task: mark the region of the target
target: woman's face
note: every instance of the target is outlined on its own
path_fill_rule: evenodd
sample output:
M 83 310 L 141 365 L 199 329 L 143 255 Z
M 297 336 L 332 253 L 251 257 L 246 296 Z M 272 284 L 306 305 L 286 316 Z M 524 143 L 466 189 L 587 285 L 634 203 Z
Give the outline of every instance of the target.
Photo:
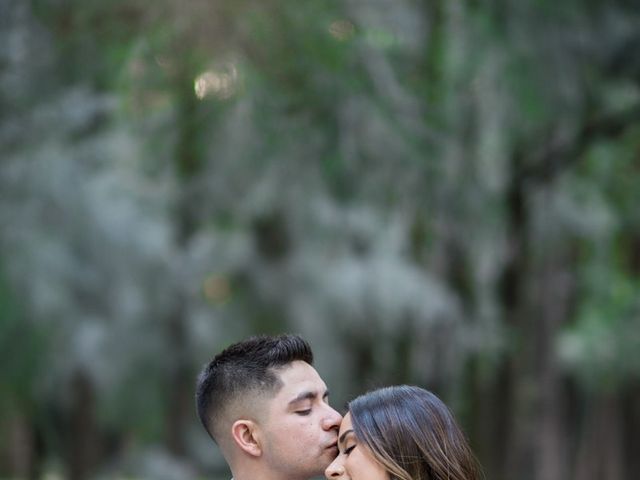
M 348 412 L 342 421 L 339 432 L 338 443 L 339 451 L 338 455 L 325 471 L 326 478 L 330 480 L 389 480 L 390 476 L 383 466 L 377 462 L 369 449 L 363 444 L 358 442 L 352 427 L 351 415 Z

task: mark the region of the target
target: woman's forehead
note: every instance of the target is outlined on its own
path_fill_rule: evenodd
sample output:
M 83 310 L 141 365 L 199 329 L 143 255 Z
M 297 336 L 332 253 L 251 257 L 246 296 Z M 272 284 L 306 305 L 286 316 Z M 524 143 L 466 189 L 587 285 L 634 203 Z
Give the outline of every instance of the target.
M 347 412 L 343 418 L 343 419 L 340 426 L 339 433 L 339 438 L 346 432 L 350 430 L 352 430 L 352 422 L 350 412 Z

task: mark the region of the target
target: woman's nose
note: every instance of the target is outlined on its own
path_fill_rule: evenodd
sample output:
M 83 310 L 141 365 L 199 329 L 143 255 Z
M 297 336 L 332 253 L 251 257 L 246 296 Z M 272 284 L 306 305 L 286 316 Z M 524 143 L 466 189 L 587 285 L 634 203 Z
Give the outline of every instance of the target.
M 338 460 L 336 459 L 326 468 L 325 473 L 325 477 L 330 480 L 340 478 L 344 473 L 344 468 Z

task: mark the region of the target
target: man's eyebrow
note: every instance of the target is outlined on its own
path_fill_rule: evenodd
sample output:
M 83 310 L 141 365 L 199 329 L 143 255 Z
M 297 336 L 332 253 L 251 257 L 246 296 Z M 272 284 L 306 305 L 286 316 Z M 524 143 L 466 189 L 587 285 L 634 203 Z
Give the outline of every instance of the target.
M 301 393 L 294 398 L 289 402 L 289 404 L 293 404 L 304 400 L 311 400 L 315 399 L 318 395 L 318 393 L 314 391 L 307 391 Z M 329 392 L 327 389 L 322 396 L 323 399 L 328 397 L 329 396 Z
M 346 431 L 339 437 L 338 443 L 343 444 L 347 435 L 354 432 L 353 429 L 350 429 Z

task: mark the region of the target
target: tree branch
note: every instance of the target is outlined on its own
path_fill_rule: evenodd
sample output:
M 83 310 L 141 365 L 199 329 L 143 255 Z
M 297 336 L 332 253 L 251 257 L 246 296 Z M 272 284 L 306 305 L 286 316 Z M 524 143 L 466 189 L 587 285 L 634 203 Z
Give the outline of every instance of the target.
M 640 122 L 640 104 L 620 112 L 602 116 L 584 124 L 571 139 L 561 138 L 547 144 L 543 149 L 533 153 L 526 162 L 516 162 L 523 166 L 514 175 L 516 184 L 525 183 L 540 183 L 556 177 L 577 162 L 588 147 L 595 141 L 601 139 L 613 139 L 619 137 L 630 127 Z M 525 159 L 528 155 L 523 151 L 515 154 Z

